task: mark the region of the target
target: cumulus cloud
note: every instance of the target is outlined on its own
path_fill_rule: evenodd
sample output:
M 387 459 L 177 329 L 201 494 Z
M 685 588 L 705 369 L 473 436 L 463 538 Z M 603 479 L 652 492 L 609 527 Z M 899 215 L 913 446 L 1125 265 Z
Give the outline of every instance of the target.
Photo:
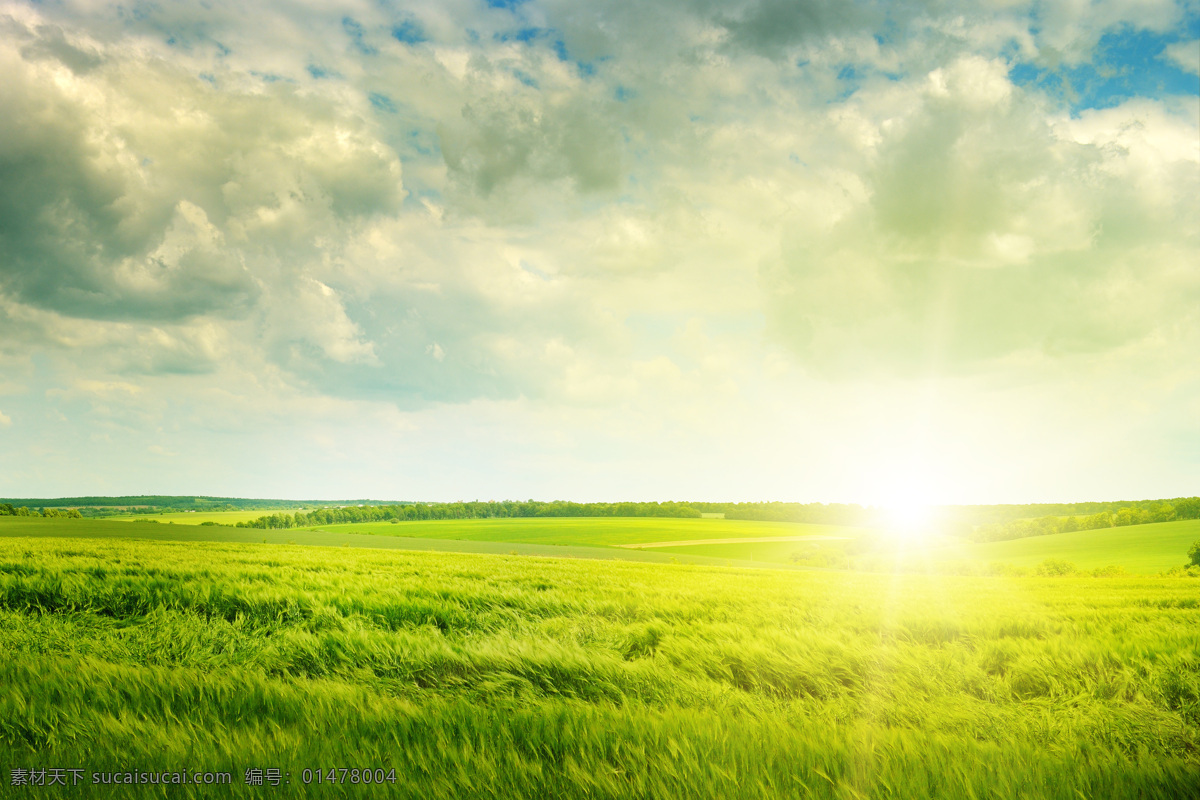
M 1200 75 L 1200 38 L 1191 40 L 1172 43 L 1165 48 L 1164 54 L 1168 60 L 1176 64 L 1182 69 L 1192 74 Z
M 508 201 L 506 210 L 512 210 L 511 200 L 531 191 L 543 191 L 546 184 L 565 182 L 568 191 L 589 194 L 618 189 L 622 175 L 622 155 L 616 127 L 604 117 L 604 105 L 583 93 L 559 103 L 524 102 L 486 97 L 463 106 L 461 120 L 447 122 L 439 128 L 440 147 L 461 199 L 469 206 L 477 208 L 472 199 L 492 200 L 496 194 Z
M 217 417 L 317 428 L 327 414 L 374 420 L 408 442 L 425 419 L 477 431 L 508 414 L 532 442 L 538 416 L 554 421 L 546 452 L 605 446 L 582 429 L 680 446 L 706 430 L 752 438 L 790 421 L 794 406 L 836 418 L 867 382 L 902 392 L 914 377 L 1016 384 L 1090 375 L 1148 353 L 1170 373 L 1198 332 L 1195 197 L 1200 194 L 1196 95 L 1150 92 L 1080 107 L 1077 94 L 1041 78 L 1107 70 L 1115 36 L 1161 45 L 1160 66 L 1195 71 L 1195 43 L 1178 35 L 1195 10 L 1163 0 L 1095 0 L 1071 4 L 676 0 L 661 2 L 538 0 L 495 7 L 473 0 L 444 2 L 253 7 L 231 3 L 143 5 L 135 15 L 98 3 L 0 4 L 0 360 L 30 390 L 5 406 L 25 427 L 41 401 L 89 436 L 147 434 L 136 451 L 190 452 L 187 425 L 245 435 L 249 426 Z M 819 448 L 820 436 L 795 428 L 796 441 Z M 332 422 L 320 441 L 339 441 Z
M 1200 159 L 1187 141 L 1196 134 L 1186 109 L 1139 102 L 1074 118 L 1048 116 L 1040 100 L 1011 85 L 1000 62 L 967 57 L 895 91 L 904 95 L 904 112 L 867 121 L 873 142 L 862 170 L 865 191 L 835 220 L 797 220 L 795 229 L 783 237 L 780 256 L 764 265 L 763 282 L 772 298 L 773 329 L 799 356 L 823 368 L 865 372 L 977 369 L 984 363 L 1028 349 L 1057 354 L 1108 350 L 1147 335 L 1176 320 L 1200 299 L 1200 278 L 1186 267 L 1198 247 L 1186 200 L 1200 189 Z M 873 99 L 866 95 L 858 112 L 867 117 Z
M 798 3 L 785 0 L 758 0 L 729 8 L 717 10 L 714 18 L 728 33 L 731 43 L 739 47 L 768 56 L 782 55 L 792 46 L 802 42 L 825 39 L 852 31 L 872 28 L 884 18 L 883 10 L 878 4 L 850 4 L 827 0 L 804 0 Z
M 371 365 L 379 365 L 373 344 L 363 339 L 361 329 L 348 317 L 344 306 L 335 291 L 324 283 L 311 279 L 304 279 L 295 286 L 293 294 L 280 304 L 277 318 L 270 321 L 270 335 L 280 337 L 280 345 L 292 352 L 284 358 L 303 358 L 295 350 L 305 347 L 313 348 L 323 357 L 341 364 L 360 363 Z
M 321 251 L 320 237 L 338 236 L 357 219 L 395 211 L 403 198 L 399 161 L 353 113 L 337 112 L 331 103 L 272 83 L 243 87 L 237 75 L 199 76 L 121 44 L 92 42 L 90 68 L 82 72 L 66 52 L 62 30 L 44 25 L 23 25 L 10 17 L 2 58 L 6 76 L 0 100 L 9 111 L 0 125 L 0 160 L 7 178 L 0 190 L 0 218 L 4 221 L 0 280 L 15 299 L 78 317 L 166 321 L 202 315 L 243 316 L 256 304 L 265 272 L 296 272 Z

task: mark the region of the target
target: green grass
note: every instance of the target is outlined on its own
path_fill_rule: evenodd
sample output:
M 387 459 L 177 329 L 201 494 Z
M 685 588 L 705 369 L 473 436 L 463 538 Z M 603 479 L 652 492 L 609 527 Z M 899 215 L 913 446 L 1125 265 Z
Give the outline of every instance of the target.
M 1200 519 L 1065 533 L 999 542 L 971 544 L 965 553 L 976 561 L 1005 563 L 1020 566 L 1033 566 L 1047 559 L 1062 559 L 1088 569 L 1110 565 L 1120 565 L 1130 572 L 1147 574 L 1160 572 L 1186 563 L 1188 546 L 1200 539 Z M 954 552 L 946 552 L 945 559 L 955 558 Z
M 848 560 L 844 550 L 864 529 L 831 526 L 713 519 L 632 518 L 558 518 L 500 519 L 346 524 L 286 530 L 243 529 L 129 521 L 0 517 L 0 537 L 14 535 L 128 537 L 173 541 L 257 542 L 486 553 L 618 559 L 653 562 L 768 567 L 810 566 L 843 568 L 848 564 L 872 570 L 910 569 L 947 572 L 981 572 L 999 564 L 1030 569 L 1049 559 L 1069 562 L 1083 571 L 1117 565 L 1135 574 L 1155 574 L 1184 564 L 1188 546 L 1200 538 L 1200 520 L 1194 520 L 1076 532 L 990 543 L 973 543 L 946 536 L 896 554 L 885 544 Z M 774 537 L 852 537 L 841 541 L 722 542 L 635 550 L 617 546 L 653 542 Z
M 844 542 L 828 541 L 783 541 L 775 542 L 701 544 L 670 548 L 670 552 L 683 556 L 695 556 L 775 566 L 787 565 L 795 563 L 807 563 L 816 554 L 829 553 L 828 566 L 841 568 L 848 564 L 844 552 Z
M 241 510 L 235 511 L 209 512 L 205 511 L 189 512 L 175 512 L 163 513 L 149 512 L 142 514 L 114 516 L 106 519 L 125 522 L 143 520 L 156 520 L 162 523 L 169 523 L 193 525 L 200 525 L 206 522 L 212 522 L 223 525 L 233 525 L 239 522 L 249 522 L 267 514 L 276 513 L 270 510 Z
M 864 529 L 833 526 L 710 519 L 611 518 L 534 518 L 329 525 L 315 530 L 471 542 L 514 542 L 546 545 L 600 547 L 664 541 L 805 536 L 860 536 Z M 1200 538 L 1200 519 L 1068 533 L 998 542 L 974 543 L 947 536 L 912 549 L 901 557 L 907 567 L 945 571 L 983 570 L 996 563 L 1030 569 L 1049 559 L 1068 561 L 1083 571 L 1117 565 L 1134 574 L 1155 574 L 1184 564 L 1188 545 Z M 848 542 L 796 541 L 695 544 L 662 548 L 660 552 L 679 560 L 700 559 L 696 563 L 731 563 L 759 566 L 809 564 L 843 567 L 847 562 L 844 550 Z M 893 553 L 885 552 L 850 560 L 873 569 L 890 569 L 896 561 Z M 604 553 L 589 553 L 593 557 L 604 557 Z
M 761 567 L 774 565 L 676 553 L 674 549 L 646 551 L 605 546 L 543 544 L 517 541 L 493 541 L 485 539 L 436 539 L 378 535 L 361 531 L 372 526 L 330 526 L 325 529 L 303 529 L 269 530 L 151 523 L 147 522 L 0 516 L 0 540 L 33 536 L 72 539 L 84 537 L 115 540 L 142 540 L 163 542 L 285 544 L 376 549 L 482 553 L 567 558 L 582 558 L 661 563 L 680 563 Z
M 0 541 L 0 781 L 14 768 L 41 765 L 231 770 L 236 781 L 230 789 L 106 792 L 82 784 L 69 792 L 74 797 L 302 796 L 296 780 L 304 766 L 379 766 L 396 769 L 398 782 L 386 790 L 353 786 L 321 796 L 445 798 L 1104 797 L 1191 798 L 1200 782 L 1200 581 L 1182 578 L 1005 578 L 725 569 L 661 564 L 253 544 L 11 537 Z M 279 767 L 293 774 L 290 788 L 255 790 L 241 784 L 248 767 Z
M 976 543 L 945 536 L 928 543 L 918 543 L 894 548 L 883 538 L 873 550 L 848 562 L 869 570 L 886 571 L 897 567 L 927 571 L 983 571 L 996 565 L 1031 569 L 1048 560 L 1066 561 L 1083 571 L 1118 565 L 1131 574 L 1156 574 L 1186 564 L 1188 547 L 1200 538 L 1200 520 L 1182 521 L 1074 532 L 996 542 Z M 843 553 L 844 542 L 802 542 L 700 544 L 670 549 L 679 556 L 693 556 L 768 564 L 819 563 L 819 553 L 829 553 L 828 566 L 841 567 L 848 563 Z
M 713 519 L 685 519 L 638 517 L 592 517 L 588 518 L 516 518 L 366 523 L 352 523 L 311 527 L 307 530 L 359 532 L 381 535 L 468 541 L 515 542 L 538 544 L 591 546 L 608 546 L 679 540 L 797 536 L 846 535 L 859 529 L 825 525 Z

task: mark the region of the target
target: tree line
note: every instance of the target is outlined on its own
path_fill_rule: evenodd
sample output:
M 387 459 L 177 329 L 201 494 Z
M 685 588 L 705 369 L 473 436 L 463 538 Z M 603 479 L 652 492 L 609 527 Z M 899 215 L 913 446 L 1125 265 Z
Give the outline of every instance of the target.
M 237 527 L 262 528 L 286 528 L 347 523 L 504 518 L 557 517 L 631 517 L 644 516 L 686 518 L 700 518 L 702 511 L 688 504 L 675 502 L 653 503 L 576 503 L 564 501 L 484 501 L 441 503 L 419 503 L 321 508 L 306 512 L 268 514 L 251 521 L 237 523 Z
M 234 510 L 257 502 L 278 504 L 284 508 L 249 522 L 238 522 L 237 527 L 274 529 L 350 523 L 499 518 L 566 517 L 648 517 L 693 518 L 718 513 L 727 519 L 841 525 L 875 526 L 883 520 L 880 509 L 851 504 L 800 503 L 654 502 L 579 503 L 566 501 L 484 501 L 441 503 L 356 501 L 304 510 L 318 503 L 298 501 L 259 501 L 230 498 L 159 496 L 61 498 L 37 508 L 31 501 L 19 506 L 10 501 L 0 501 L 0 516 L 85 517 L 97 513 L 112 513 L 112 508 L 62 508 L 68 500 L 131 506 L 160 504 L 159 509 L 192 505 L 191 510 Z M 991 506 L 953 506 L 938 508 L 936 528 L 977 541 L 996 541 L 1074 531 L 1200 518 L 1200 497 L 1129 502 Z M 1014 520 L 1010 515 L 1021 513 L 1026 517 Z
M 976 526 L 969 536 L 972 540 L 981 542 L 1006 540 L 1068 532 L 1100 529 L 1179 520 L 1200 519 L 1200 498 L 1190 497 L 1170 500 L 1137 502 L 1119 508 L 1115 511 L 1105 510 L 1085 516 L 1051 516 Z
M 47 508 L 76 508 L 85 517 L 97 517 L 193 511 L 219 512 L 267 509 L 292 510 L 326 504 L 382 503 L 383 501 L 358 499 L 330 501 L 235 498 L 204 496 L 137 495 L 133 496 L 88 496 L 53 498 L 0 498 L 0 504 L 40 509 Z
M 758 520 L 834 524 L 866 524 L 876 512 L 860 506 L 834 504 L 762 503 L 656 502 L 579 503 L 567 501 L 484 501 L 441 503 L 417 503 L 353 506 L 268 514 L 252 521 L 236 523 L 239 527 L 262 528 L 287 528 L 348 523 L 503 518 L 567 517 L 639 517 L 698 518 L 705 514 L 722 514 L 728 519 Z
M 31 509 L 25 506 L 16 507 L 9 503 L 0 503 L 0 516 L 39 517 L 83 518 L 78 509 L 65 509 L 53 508 Z
M 874 526 L 882 522 L 880 509 L 851 504 L 797 503 L 644 502 L 590 503 L 530 500 L 526 501 L 483 501 L 440 503 L 407 503 L 329 507 L 291 513 L 284 511 L 264 515 L 255 520 L 237 523 L 238 527 L 273 529 L 352 523 L 503 518 L 566 517 L 641 517 L 696 518 L 706 514 L 723 514 L 726 519 L 838 525 Z M 946 514 L 938 528 L 982 542 L 1166 521 L 1200 518 L 1200 497 L 1136 502 L 1083 515 L 1047 516 L 975 525 L 958 514 Z M 1065 509 L 1094 508 L 1105 504 L 1063 505 Z M 970 507 L 960 507 L 944 511 L 964 512 Z M 987 511 L 992 507 L 976 507 Z

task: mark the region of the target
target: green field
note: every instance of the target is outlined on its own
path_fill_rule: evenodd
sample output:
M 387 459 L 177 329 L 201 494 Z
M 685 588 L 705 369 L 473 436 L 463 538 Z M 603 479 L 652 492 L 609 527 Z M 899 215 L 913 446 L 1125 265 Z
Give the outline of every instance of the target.
M 386 796 L 411 797 L 1191 797 L 1200 774 L 1200 599 L 1195 579 L 984 578 L 728 569 L 600 561 L 270 545 L 8 537 L 0 546 L 0 770 L 45 764 L 110 768 L 230 770 L 235 784 L 227 789 L 184 787 L 168 796 L 299 796 L 302 769 L 320 765 L 395 768 Z M 289 790 L 243 786 L 245 769 L 274 767 L 292 774 Z M 381 796 L 379 787 L 346 786 L 345 796 Z M 72 796 L 116 796 L 80 784 Z M 119 796 L 165 796 L 149 790 Z
M 356 532 L 380 535 L 467 541 L 516 542 L 535 544 L 592 546 L 614 546 L 677 540 L 802 536 L 844 536 L 857 533 L 859 529 L 825 525 L 713 519 L 682 519 L 659 517 L 608 517 L 566 518 L 550 517 L 546 518 L 508 518 L 360 523 L 317 526 L 300 530 L 319 530 L 331 532 Z
M 995 542 L 976 543 L 943 536 L 931 542 L 894 546 L 882 539 L 873 550 L 848 559 L 840 553 L 841 544 L 834 542 L 795 542 L 699 544 L 670 549 L 676 555 L 779 564 L 805 563 L 804 555 L 820 551 L 830 552 L 829 565 L 840 567 L 848 564 L 874 571 L 886 571 L 897 567 L 927 571 L 982 571 L 1001 565 L 1031 569 L 1048 560 L 1066 561 L 1081 570 L 1118 566 L 1131 573 L 1156 574 L 1184 565 L 1190 544 L 1200 539 L 1200 520 L 1181 521 L 1065 533 Z
M 1120 565 L 1130 572 L 1146 574 L 1160 572 L 1184 564 L 1189 546 L 1200 538 L 1200 520 L 1180 521 L 1065 533 L 1007 541 L 972 544 L 966 551 L 968 556 L 976 561 L 1005 563 L 1020 566 L 1033 566 L 1047 559 L 1058 559 L 1071 562 L 1084 569 Z M 956 557 L 952 550 L 943 555 L 949 561 Z
M 216 543 L 293 544 L 314 546 L 498 554 L 568 558 L 585 558 L 660 563 L 676 563 L 759 567 L 776 565 L 677 553 L 675 548 L 664 550 L 641 550 L 605 546 L 543 544 L 525 541 L 497 541 L 465 538 L 453 539 L 416 538 L 381 535 L 365 532 L 375 526 L 351 525 L 328 526 L 324 529 L 298 529 L 276 530 L 161 524 L 139 521 L 119 522 L 107 519 L 76 519 L 0 516 L 0 540 L 33 536 L 69 539 L 86 538 L 171 542 Z M 512 539 L 520 538 L 519 532 L 512 528 Z M 388 533 L 399 527 L 387 525 Z M 421 525 L 434 523 L 408 523 Z
M 0 646 L 9 657 L 0 670 L 0 776 L 41 764 L 168 771 L 189 768 L 231 772 L 233 785 L 130 791 L 75 785 L 77 797 L 251 796 L 548 797 L 1189 797 L 1200 780 L 1200 580 L 1183 577 L 970 577 L 943 573 L 992 561 L 1032 566 L 1052 557 L 1086 568 L 1121 564 L 1132 574 L 1179 566 L 1200 522 L 1167 523 L 983 544 L 953 543 L 852 556 L 870 566 L 928 567 L 926 574 L 773 569 L 812 548 L 841 552 L 847 541 L 740 542 L 629 549 L 621 544 L 843 534 L 855 529 L 780 523 L 650 518 L 514 519 L 336 525 L 319 530 L 270 530 L 106 520 L 0 517 Z M 303 787 L 304 768 L 355 765 L 395 769 L 395 784 Z M 246 769 L 279 768 L 293 779 L 287 787 L 246 787 Z
M 894 549 L 885 536 L 875 536 L 871 548 L 854 549 L 855 539 L 870 532 L 854 527 L 712 519 L 632 518 L 520 518 L 401 522 L 353 523 L 283 530 L 199 526 L 110 519 L 65 520 L 30 517 L 0 517 L 0 537 L 14 535 L 128 537 L 167 541 L 257 542 L 423 550 L 595 558 L 734 566 L 858 568 L 881 572 L 897 569 L 943 572 L 984 572 L 999 565 L 1030 569 L 1048 560 L 1066 561 L 1081 570 L 1118 566 L 1133 574 L 1155 574 L 1183 565 L 1189 545 L 1200 538 L 1200 519 L 1067 533 L 997 542 L 975 543 L 947 537 Z M 686 541 L 693 544 L 632 549 L 630 545 Z M 778 537 L 780 541 L 718 541 L 730 539 L 760 539 Z M 198 513 L 177 515 L 185 517 L 217 516 Z M 243 516 L 251 512 L 224 512 Z
M 150 512 L 131 515 L 119 515 L 107 518 L 114 521 L 130 521 L 155 520 L 161 523 L 168 523 L 194 525 L 200 525 L 206 522 L 212 522 L 222 525 L 234 525 L 239 522 L 249 522 L 272 512 L 268 510 L 248 510 L 211 512 L 206 511 L 188 512 L 176 512 L 160 513 Z
M 782 541 L 776 542 L 697 544 L 671 548 L 671 552 L 679 556 L 695 556 L 709 558 L 744 561 L 766 565 L 781 566 L 796 563 L 809 556 L 819 553 L 828 553 L 830 566 L 843 567 L 848 563 L 843 551 L 843 543 L 835 541 L 815 541 L 809 542 Z

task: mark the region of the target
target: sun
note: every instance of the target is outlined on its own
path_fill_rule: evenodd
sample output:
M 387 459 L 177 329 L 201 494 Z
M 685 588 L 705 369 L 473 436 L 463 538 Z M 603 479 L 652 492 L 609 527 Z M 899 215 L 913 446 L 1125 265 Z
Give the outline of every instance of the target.
M 931 506 L 923 502 L 907 501 L 887 505 L 884 509 L 884 517 L 886 529 L 896 537 L 907 541 L 911 541 L 925 538 L 930 534 L 933 517 Z
M 914 544 L 931 542 L 937 538 L 941 516 L 938 505 L 950 492 L 951 487 L 943 474 L 930 468 L 930 464 L 922 456 L 914 456 L 908 459 L 893 462 L 890 469 L 880 474 L 880 482 L 875 493 L 880 531 L 897 542 Z

